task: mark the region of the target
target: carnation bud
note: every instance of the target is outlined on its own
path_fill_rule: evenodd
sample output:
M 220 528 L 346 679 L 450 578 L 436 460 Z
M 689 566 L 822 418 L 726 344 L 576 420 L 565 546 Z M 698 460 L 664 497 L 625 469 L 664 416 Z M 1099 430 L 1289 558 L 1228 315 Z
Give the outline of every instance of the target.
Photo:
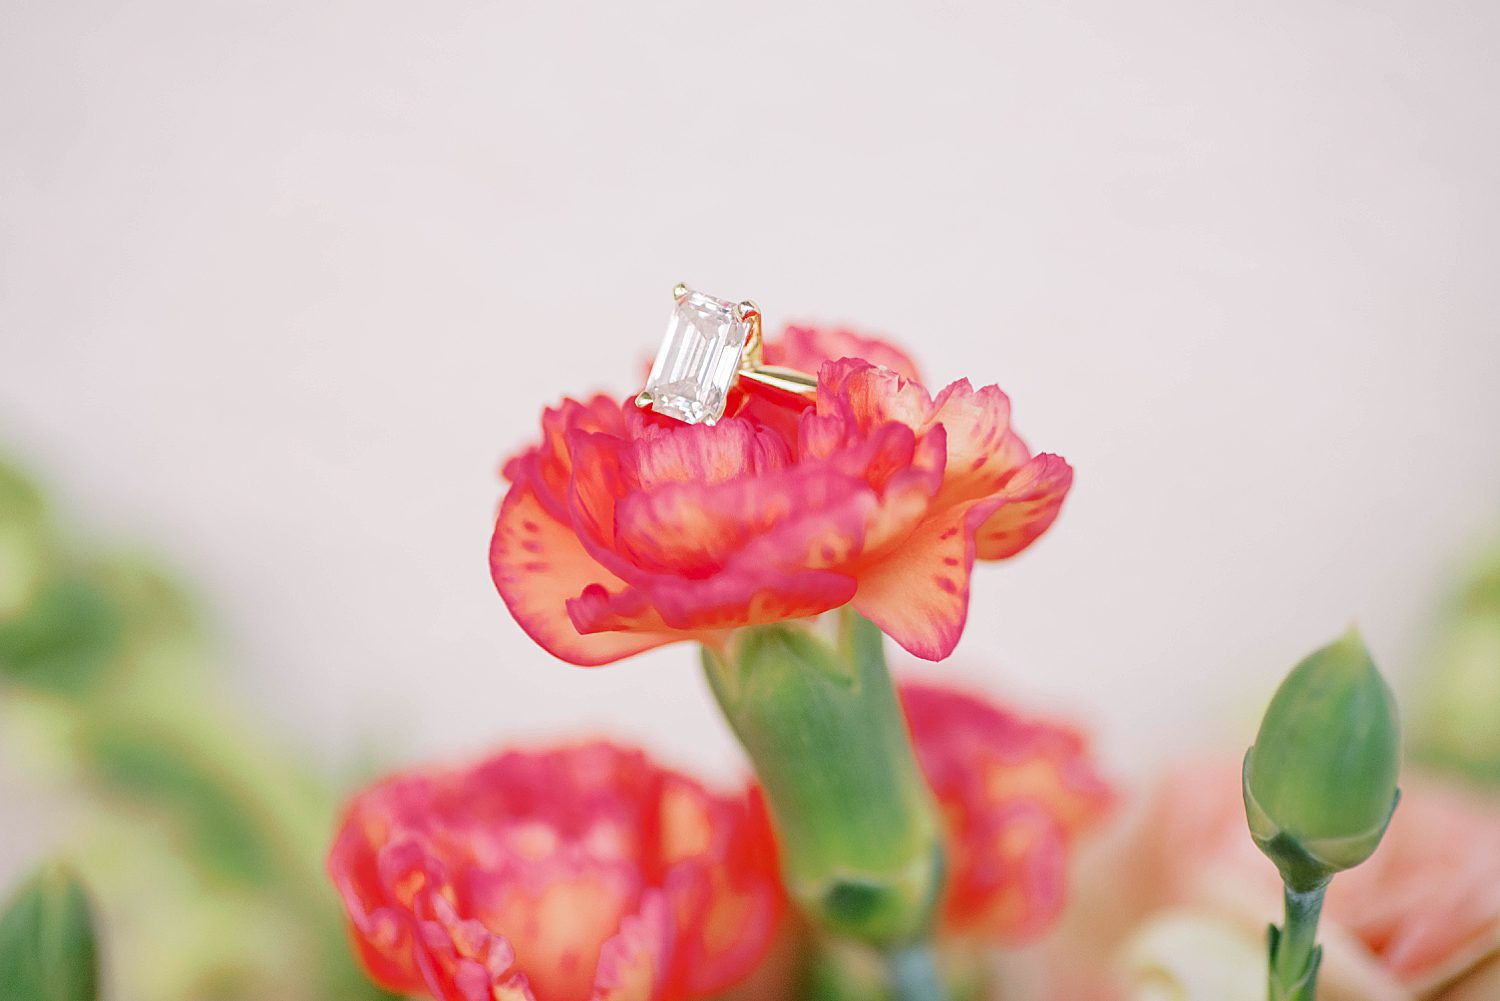
M 1375 851 L 1396 806 L 1401 737 L 1394 696 L 1375 666 L 1358 632 L 1352 629 L 1339 640 L 1311 654 L 1294 668 L 1275 693 L 1244 763 L 1243 790 L 1248 822 L 1255 843 L 1276 863 L 1288 888 L 1301 893 L 1322 886 L 1337 872 L 1360 864 Z

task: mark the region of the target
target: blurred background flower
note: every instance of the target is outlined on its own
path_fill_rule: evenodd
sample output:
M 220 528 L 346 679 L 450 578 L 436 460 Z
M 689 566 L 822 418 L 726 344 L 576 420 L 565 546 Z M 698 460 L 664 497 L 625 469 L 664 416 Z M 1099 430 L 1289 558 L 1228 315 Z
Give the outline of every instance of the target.
M 451 1001 L 682 1001 L 713 996 L 744 980 L 763 963 L 775 942 L 783 904 L 770 825 L 756 797 L 715 795 L 691 778 L 662 769 L 637 750 L 600 742 L 538 751 L 505 752 L 466 768 L 405 773 L 385 780 L 357 796 L 346 813 L 328 860 L 365 966 L 378 981 L 396 991 Z
M 948 883 L 940 933 L 983 943 L 1015 944 L 1045 933 L 1064 911 L 1071 853 L 1081 835 L 1100 824 L 1114 798 L 1081 733 L 1063 724 L 1022 719 L 1010 710 L 956 690 L 911 681 L 901 686 L 900 693 L 920 763 L 943 812 L 950 842 Z
M 1212 1001 L 1229 968 L 1254 969 L 1252 982 L 1263 987 L 1265 928 L 1280 919 L 1281 885 L 1276 873 L 1246 834 L 1244 807 L 1238 796 L 1238 762 L 1229 758 L 1186 763 L 1170 770 L 1110 838 L 1096 844 L 1076 877 L 1075 907 L 1051 944 L 1056 999 L 1112 987 L 1121 998 L 1177 997 L 1182 1001 Z M 1402 801 L 1379 848 L 1369 861 L 1336 877 L 1328 892 L 1320 936 L 1325 948 L 1318 997 L 1333 1001 L 1411 1001 L 1473 988 L 1468 979 L 1491 976 L 1483 965 L 1500 953 L 1500 798 L 1448 778 L 1409 773 L 1402 781 Z M 1176 985 L 1175 993 L 1155 994 L 1164 979 Z

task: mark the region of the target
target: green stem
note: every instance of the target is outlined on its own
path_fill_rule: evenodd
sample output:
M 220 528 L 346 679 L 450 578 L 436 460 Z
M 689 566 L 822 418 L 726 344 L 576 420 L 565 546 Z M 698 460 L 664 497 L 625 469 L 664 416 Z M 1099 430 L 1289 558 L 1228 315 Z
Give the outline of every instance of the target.
M 779 624 L 743 629 L 724 652 L 703 651 L 707 677 L 725 715 L 751 759 L 777 830 L 783 877 L 793 899 L 816 926 L 884 952 L 924 941 L 941 891 L 944 865 L 938 813 L 915 757 L 903 713 L 887 670 L 880 631 L 863 617 L 845 611 L 833 643 L 803 624 Z
M 1322 950 L 1316 943 L 1316 934 L 1327 883 L 1302 892 L 1285 887 L 1285 923 L 1281 929 L 1272 929 L 1270 945 L 1269 1001 L 1311 1001 L 1315 998 L 1316 980 Z

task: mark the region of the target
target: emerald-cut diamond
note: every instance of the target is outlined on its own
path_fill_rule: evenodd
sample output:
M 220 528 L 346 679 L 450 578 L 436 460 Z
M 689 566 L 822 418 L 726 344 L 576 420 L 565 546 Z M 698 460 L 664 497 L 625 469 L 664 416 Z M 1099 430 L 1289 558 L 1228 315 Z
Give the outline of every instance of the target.
M 678 297 L 663 341 L 640 399 L 656 412 L 690 424 L 714 424 L 723 415 L 729 391 L 737 378 L 750 329 L 750 319 L 739 304 L 688 290 Z

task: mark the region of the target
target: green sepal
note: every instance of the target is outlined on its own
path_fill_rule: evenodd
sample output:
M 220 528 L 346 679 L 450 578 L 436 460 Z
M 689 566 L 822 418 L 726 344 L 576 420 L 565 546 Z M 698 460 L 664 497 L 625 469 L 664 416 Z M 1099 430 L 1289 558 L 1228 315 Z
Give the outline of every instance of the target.
M 1258 848 L 1276 865 L 1285 886 L 1297 892 L 1307 892 L 1325 886 L 1336 873 L 1353 867 L 1366 859 L 1383 838 L 1401 798 L 1400 789 L 1396 790 L 1384 818 L 1368 830 L 1343 838 L 1303 839 L 1278 827 L 1256 800 L 1246 775 L 1243 781 L 1243 794 L 1251 835 Z M 1248 768 L 1250 755 L 1247 751 L 1244 768 Z
M 859 615 L 844 612 L 833 643 L 801 624 L 777 624 L 742 630 L 723 653 L 704 649 L 704 667 L 719 703 L 755 766 L 778 836 L 784 880 L 793 898 L 815 926 L 883 949 L 921 939 L 930 926 L 943 880 L 944 854 L 937 811 L 912 749 L 906 722 L 888 673 L 879 629 Z

